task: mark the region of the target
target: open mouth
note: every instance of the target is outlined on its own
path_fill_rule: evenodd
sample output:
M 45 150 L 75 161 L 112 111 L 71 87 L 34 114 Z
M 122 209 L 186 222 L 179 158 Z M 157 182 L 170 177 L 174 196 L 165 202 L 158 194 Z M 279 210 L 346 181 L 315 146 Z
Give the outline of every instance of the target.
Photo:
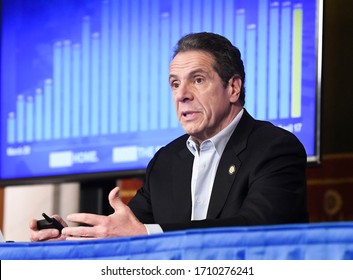
M 189 117 L 193 115 L 195 113 L 193 112 L 183 112 L 182 115 L 184 117 Z

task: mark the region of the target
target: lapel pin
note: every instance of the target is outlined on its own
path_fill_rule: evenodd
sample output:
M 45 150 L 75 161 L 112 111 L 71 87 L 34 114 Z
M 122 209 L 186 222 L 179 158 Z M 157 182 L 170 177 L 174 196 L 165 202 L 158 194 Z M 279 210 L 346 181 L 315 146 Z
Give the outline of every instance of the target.
M 235 165 L 231 165 L 229 168 L 228 173 L 229 171 L 229 175 L 233 175 L 235 173 L 236 169 Z

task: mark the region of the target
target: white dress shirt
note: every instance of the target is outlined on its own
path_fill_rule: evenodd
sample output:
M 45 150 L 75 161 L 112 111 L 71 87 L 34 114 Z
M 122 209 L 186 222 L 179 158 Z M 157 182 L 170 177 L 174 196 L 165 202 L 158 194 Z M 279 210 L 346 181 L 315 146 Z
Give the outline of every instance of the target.
M 241 118 L 243 114 L 243 108 L 228 126 L 214 136 L 202 142 L 199 147 L 193 140 L 191 136 L 188 139 L 186 143 L 188 149 L 194 156 L 191 184 L 192 204 L 191 220 L 199 220 L 206 219 L 208 208 L 214 181 L 219 162 L 224 149 Z M 155 224 L 145 224 L 148 234 L 164 232 L 163 231 L 160 226 Z

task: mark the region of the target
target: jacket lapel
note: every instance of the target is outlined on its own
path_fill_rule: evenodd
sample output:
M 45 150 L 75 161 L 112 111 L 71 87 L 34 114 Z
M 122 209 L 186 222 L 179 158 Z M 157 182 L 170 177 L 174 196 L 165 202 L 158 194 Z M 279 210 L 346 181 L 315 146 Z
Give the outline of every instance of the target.
M 213 187 L 208 210 L 207 218 L 217 218 L 223 207 L 230 191 L 232 187 L 235 183 L 235 179 L 239 169 L 241 166 L 241 162 L 238 157 L 239 153 L 246 148 L 248 137 L 255 123 L 254 119 L 249 115 L 245 109 L 243 115 L 239 123 L 227 144 L 219 163 Z

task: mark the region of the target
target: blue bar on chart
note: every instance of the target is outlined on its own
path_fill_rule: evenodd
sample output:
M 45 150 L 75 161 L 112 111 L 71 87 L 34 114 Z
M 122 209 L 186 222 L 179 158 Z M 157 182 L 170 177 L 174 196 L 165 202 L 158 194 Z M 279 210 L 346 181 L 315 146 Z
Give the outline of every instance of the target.
M 89 136 L 90 132 L 90 128 L 91 118 L 90 114 L 91 108 L 90 96 L 91 96 L 90 78 L 91 58 L 90 60 L 91 46 L 90 48 L 91 42 L 91 30 L 90 25 L 91 19 L 87 16 L 82 19 L 82 44 L 81 48 L 82 56 L 82 87 L 81 85 L 82 91 L 82 113 L 81 118 L 82 120 L 81 125 L 82 129 L 81 134 L 83 136 Z
M 11 144 L 15 143 L 16 139 L 16 123 L 15 116 L 14 112 L 10 112 L 8 115 L 7 124 L 7 141 L 10 145 Z
M 111 21 L 110 44 L 110 55 L 111 59 L 109 76 L 110 92 L 109 106 L 110 114 L 110 126 L 109 130 L 111 134 L 118 133 L 118 128 L 119 124 L 118 122 L 119 114 L 118 116 L 119 109 L 118 105 L 120 101 L 119 101 L 118 97 L 119 93 L 119 79 L 120 75 L 119 68 L 119 63 L 120 63 L 118 54 L 120 50 L 119 45 L 119 36 L 118 38 L 119 30 L 119 5 L 118 1 L 112 1 L 111 14 Z M 141 66 L 143 66 L 143 62 L 141 62 Z
M 172 4 L 171 23 L 171 30 L 172 28 L 171 37 L 171 41 L 173 45 L 174 46 L 180 38 L 182 31 L 181 33 L 180 21 L 182 14 L 181 16 L 181 11 L 180 4 L 179 0 L 172 0 Z M 202 8 L 205 9 L 207 5 L 206 5 Z
M 235 8 L 234 6 L 235 4 L 233 0 L 227 0 L 225 1 L 224 12 L 224 20 L 223 35 L 236 45 L 235 40 L 236 35 L 234 31 L 235 22 L 235 18 L 234 14 Z
M 138 128 L 139 118 L 139 113 L 138 108 L 139 98 L 141 94 L 141 85 L 138 81 L 140 77 L 140 48 L 143 42 L 140 41 L 140 36 L 139 29 L 140 23 L 138 3 L 137 1 L 131 1 L 130 20 L 130 50 L 132 55 L 129 57 L 130 63 L 129 74 L 129 78 L 126 82 L 128 83 L 128 87 L 130 92 L 129 97 L 129 132 L 137 132 L 139 127 Z
M 53 113 L 52 103 L 53 105 L 52 96 L 52 89 L 53 91 L 52 83 L 52 79 L 46 79 L 44 82 L 43 90 L 45 91 L 43 92 L 44 98 L 44 136 L 43 134 L 44 140 L 51 140 L 52 138 L 52 127 Z M 33 127 L 32 130 L 34 129 Z
M 26 126 L 25 125 L 26 130 L 26 134 L 25 141 L 27 142 L 31 142 L 33 141 L 34 131 L 34 109 L 33 98 L 32 96 L 28 96 L 25 104 Z
M 100 87 L 100 69 L 99 65 L 100 57 L 100 34 L 96 32 L 97 33 L 93 33 L 91 39 L 92 39 L 91 56 L 91 98 L 90 102 L 91 106 L 91 113 L 90 115 L 91 119 L 90 124 L 91 122 L 91 131 L 90 135 L 95 136 L 99 134 L 99 127 L 100 123 L 99 121 Z
M 279 81 L 280 85 L 279 108 L 280 109 L 279 114 L 279 118 L 290 118 L 290 80 L 291 50 L 290 46 L 291 46 L 291 2 L 282 2 L 281 21 L 281 38 L 280 61 L 280 76 Z
M 108 133 L 109 123 L 109 92 L 110 94 L 109 85 L 109 60 L 110 48 L 109 43 L 110 45 L 109 38 L 109 24 L 110 20 L 109 11 L 109 1 L 103 0 L 101 8 L 102 9 L 101 16 L 101 46 L 100 53 L 101 57 L 100 74 L 101 79 L 100 90 L 100 110 L 99 108 L 100 114 L 99 118 L 100 120 L 100 134 L 104 135 Z
M 170 38 L 171 46 L 169 49 L 171 51 L 173 46 L 174 48 L 181 35 L 180 23 L 181 13 L 180 7 L 177 0 L 172 1 L 172 8 L 170 18 L 171 16 L 171 31 Z M 176 115 L 174 112 L 171 117 L 170 123 L 170 127 L 173 128 L 178 127 L 179 123 Z M 207 9 L 207 2 L 210 2 L 206 0 L 205 0 L 205 4 L 202 8 L 203 12 L 203 16 L 205 16 L 205 12 Z M 207 32 L 207 29 L 205 25 L 205 21 L 203 21 L 203 27 Z
M 24 97 L 23 95 L 19 95 L 17 96 L 16 109 L 16 135 L 17 139 L 15 140 L 20 143 L 24 141 L 24 129 L 25 125 L 24 122 L 25 112 Z
M 191 28 L 191 17 L 193 17 L 192 13 L 193 11 L 190 4 L 188 0 L 181 0 L 180 3 L 181 9 L 181 13 L 183 16 L 181 22 L 182 20 L 181 28 L 181 32 L 182 34 L 186 34 L 190 32 Z
M 245 24 L 245 9 L 238 9 L 236 12 L 235 32 L 235 41 L 233 42 L 238 48 L 242 54 L 243 55 L 243 59 L 244 61 L 245 53 L 245 33 L 246 29 Z
M 160 128 L 165 129 L 169 128 L 169 125 L 171 117 L 170 115 L 172 106 L 171 101 L 171 96 L 169 88 L 168 78 L 169 68 L 169 51 L 170 43 L 169 39 L 170 29 L 170 15 L 166 13 L 161 15 L 161 51 L 160 53 L 161 57 L 160 74 L 161 78 L 159 84 L 159 92 L 161 105 L 160 106 L 161 110 L 160 121 Z
M 142 1 L 142 5 L 141 10 L 146 12 L 141 13 L 141 23 L 147 23 L 145 24 L 141 24 L 141 44 L 145 46 L 141 48 L 140 53 L 141 51 L 140 62 L 140 75 L 141 73 L 140 81 L 141 85 L 149 85 L 150 81 L 149 76 L 149 65 L 151 65 L 149 57 L 149 47 L 147 47 L 149 43 L 149 34 L 150 12 L 150 7 L 151 9 L 150 3 L 146 1 Z M 149 114 L 148 116 L 149 108 L 149 101 L 150 99 L 147 93 L 147 90 L 141 89 L 139 106 L 140 126 L 140 131 L 148 131 L 149 127 Z
M 257 45 L 257 76 L 256 74 L 257 81 L 257 85 L 256 92 L 257 93 L 256 100 L 256 117 L 260 119 L 264 119 L 268 116 L 266 110 L 268 105 L 268 101 L 267 96 L 268 90 L 266 86 L 268 77 L 268 73 L 267 69 L 268 61 L 267 49 L 266 47 L 268 44 L 268 30 L 267 26 L 268 18 L 267 13 L 268 9 L 267 0 L 259 0 L 259 10 L 258 23 L 257 25 L 260 29 L 257 34 L 258 38 Z
M 213 6 L 213 14 L 211 18 L 212 18 L 213 26 L 212 32 L 219 34 L 223 34 L 224 30 L 224 18 L 223 16 L 224 12 L 223 1 L 220 1 L 217 3 L 218 4 Z
M 128 132 L 129 118 L 128 110 L 129 108 L 129 102 L 128 98 L 129 92 L 128 84 L 127 82 L 129 78 L 129 58 L 131 54 L 130 49 L 129 14 L 129 6 L 127 0 L 122 0 L 120 3 L 120 9 L 119 13 L 120 23 L 120 30 L 119 34 L 121 51 L 120 73 L 120 89 L 119 94 L 120 98 L 119 111 L 119 132 L 124 133 Z
M 202 9 L 197 9 L 193 8 L 192 13 L 191 31 L 194 33 L 199 32 L 203 30 L 202 25 Z M 201 0 L 193 0 L 193 7 L 202 7 Z M 170 26 L 170 23 L 169 24 Z M 163 24 L 162 25 L 163 27 Z
M 54 139 L 60 139 L 62 136 L 61 130 L 62 128 L 62 112 L 61 114 L 62 106 L 62 99 L 61 101 L 62 93 L 62 46 L 61 42 L 56 42 L 53 47 L 53 93 L 54 97 L 53 99 L 55 106 L 53 106 L 54 115 L 53 118 L 53 135 Z
M 35 141 L 39 141 L 43 139 L 43 123 L 44 125 L 43 118 L 43 91 L 41 88 L 37 88 L 35 92 L 34 99 L 34 122 L 35 126 L 34 137 Z
M 271 120 L 276 119 L 278 115 L 278 91 L 279 75 L 278 71 L 279 55 L 279 2 L 272 2 L 270 5 L 269 31 L 269 40 L 271 43 L 269 46 L 269 73 L 268 96 L 269 101 L 268 106 L 268 118 Z
M 81 109 L 80 103 L 82 99 L 81 90 L 82 81 L 81 78 L 81 48 L 80 44 L 74 44 L 72 47 L 72 81 L 73 79 L 72 88 L 72 113 L 71 111 L 72 119 L 72 137 L 77 137 L 81 136 L 81 131 L 80 125 L 81 121 L 80 117 L 82 108 Z
M 158 69 L 160 61 L 160 49 L 159 26 L 159 4 L 156 0 L 151 3 L 150 18 L 150 46 L 151 50 L 155 50 L 149 52 L 150 62 L 150 81 L 149 88 L 148 92 L 154 92 L 158 89 L 159 79 L 160 74 Z M 160 102 L 160 98 L 159 94 L 152 94 L 150 98 L 149 115 L 150 130 L 157 130 L 159 127 L 159 109 L 161 105 Z
M 256 95 L 256 35 L 257 27 L 255 24 L 247 25 L 246 34 L 246 41 L 247 43 L 245 55 L 245 70 L 247 74 L 247 82 L 246 86 L 249 93 L 247 97 L 246 107 L 250 114 L 255 116 L 255 112 L 256 108 L 255 106 L 256 100 L 255 93 Z
M 66 39 L 63 43 L 63 58 L 62 62 L 63 72 L 62 86 L 63 96 L 62 103 L 63 101 L 62 112 L 63 121 L 62 134 L 63 138 L 69 138 L 71 135 L 70 131 L 71 129 L 71 105 L 72 107 L 71 100 L 71 93 L 72 95 L 71 88 L 72 83 L 71 62 L 71 55 L 72 57 L 71 48 L 71 41 Z
M 201 6 L 203 10 L 203 31 L 210 32 L 212 31 L 213 23 L 212 10 L 213 12 L 212 6 L 213 8 L 213 1 L 211 0 L 204 0 L 203 6 Z M 183 20 L 179 18 L 180 22 L 183 22 Z M 183 35 L 185 34 L 178 34 L 179 36 Z M 178 41 L 174 41 L 175 43 Z M 209 19 L 207 20 L 204 19 Z M 199 8 L 198 6 L 197 8 Z

